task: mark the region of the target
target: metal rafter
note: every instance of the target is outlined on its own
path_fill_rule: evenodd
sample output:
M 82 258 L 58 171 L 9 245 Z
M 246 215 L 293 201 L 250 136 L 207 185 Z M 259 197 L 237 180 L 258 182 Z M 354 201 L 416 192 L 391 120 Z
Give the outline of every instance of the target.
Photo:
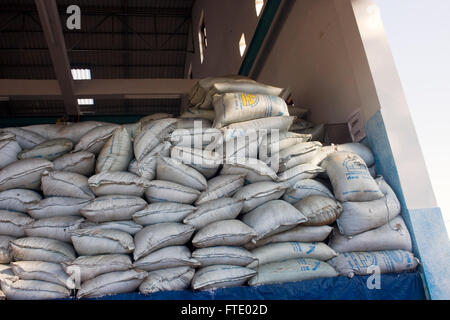
M 77 49 L 66 50 L 69 52 L 91 52 L 108 53 L 137 52 L 156 52 L 163 53 L 161 52 L 168 53 L 166 52 L 172 53 L 170 52 L 177 53 L 184 53 L 187 51 L 184 49 L 129 49 L 103 48 L 99 49 L 89 48 L 79 48 Z M 22 50 L 21 48 L 0 48 L 0 54 L 4 52 L 7 53 L 15 53 L 23 51 L 32 52 L 47 52 L 47 48 L 27 48 Z
M 131 98 L 134 96 L 140 96 L 150 98 L 153 96 L 174 96 L 186 94 L 190 89 L 198 80 L 196 79 L 184 79 L 178 78 L 168 79 L 162 78 L 160 79 L 103 79 L 79 80 L 74 83 L 74 96 L 77 98 L 85 98 L 90 97 L 103 99 L 114 98 Z M 58 80 L 38 80 L 16 79 L 0 79 L 0 96 L 9 97 L 13 100 L 23 100 L 31 98 L 37 100 L 61 99 L 63 92 L 58 84 Z
M 52 62 L 58 82 L 64 103 L 65 110 L 68 115 L 79 115 L 79 109 L 77 101 L 74 94 L 74 82 L 72 78 L 69 61 L 66 48 L 61 25 L 60 18 L 55 0 L 35 0 L 36 5 L 44 34 L 48 47 Z
M 15 19 L 22 15 L 21 13 L 17 13 L 15 14 L 11 17 L 3 24 L 0 27 L 0 32 L 1 32 L 5 29 L 13 22 L 14 22 Z
M 108 20 L 108 18 L 113 17 L 110 15 L 108 15 L 103 18 L 100 21 L 87 31 L 83 31 L 78 33 L 81 34 L 85 34 L 85 37 L 80 37 L 80 41 L 79 39 L 74 45 L 73 43 L 69 50 L 72 50 L 81 43 L 90 35 L 91 35 L 93 31 L 97 30 L 102 24 Z
M 187 36 L 189 32 L 178 32 L 174 33 L 170 32 L 147 32 L 139 31 L 140 36 L 141 35 L 148 36 L 171 36 L 169 35 L 178 36 Z M 89 34 L 96 35 L 122 35 L 126 34 L 126 32 L 116 31 L 89 31 Z M 2 31 L 0 30 L 3 34 L 8 33 L 12 34 L 21 33 L 42 33 L 42 30 L 4 30 Z M 64 35 L 78 35 L 86 33 L 87 35 L 87 32 L 81 32 L 78 30 L 74 31 L 68 30 L 70 31 L 64 31 Z
M 181 28 L 186 22 L 187 21 L 189 20 L 189 17 L 187 17 L 175 28 L 174 33 L 178 32 Z M 159 48 L 163 48 L 173 37 L 171 34 L 166 40 Z

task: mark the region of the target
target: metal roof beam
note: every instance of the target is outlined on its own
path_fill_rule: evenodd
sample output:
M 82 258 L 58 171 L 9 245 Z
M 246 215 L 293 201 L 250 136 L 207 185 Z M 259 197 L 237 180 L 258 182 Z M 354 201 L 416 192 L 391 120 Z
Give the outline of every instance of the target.
M 170 32 L 145 32 L 139 31 L 138 34 L 145 36 L 187 36 L 189 32 L 178 32 L 174 33 Z M 96 31 L 92 32 L 86 32 L 86 34 L 99 35 L 124 35 L 129 34 L 129 32 L 113 31 Z M 37 33 L 42 33 L 42 30 L 0 30 L 3 34 L 8 33 L 13 34 L 32 33 L 30 34 Z M 83 32 L 75 31 L 64 31 L 64 35 L 72 35 L 79 36 L 84 34 Z
M 136 49 L 104 48 L 100 49 L 88 48 L 80 48 L 68 50 L 69 54 L 70 52 L 99 53 L 109 53 L 138 52 L 154 52 L 165 53 L 169 52 L 182 53 L 187 53 L 186 49 Z M 47 48 L 0 48 L 0 53 L 11 53 L 32 52 L 47 52 Z
M 186 66 L 183 64 L 104 64 L 82 63 L 71 63 L 72 68 L 92 68 L 90 69 L 97 68 L 122 68 L 124 67 L 133 68 L 137 67 L 142 68 L 159 68 L 174 67 L 181 68 Z M 0 64 L 0 68 L 18 68 L 25 67 L 23 68 L 38 67 L 46 68 L 49 67 L 54 67 L 50 64 Z
M 74 82 L 72 78 L 69 61 L 66 50 L 64 38 L 60 21 L 60 18 L 55 0 L 34 0 L 39 14 L 39 18 L 41 23 L 56 76 L 60 89 L 64 103 L 65 108 L 67 115 L 79 115 L 79 109 L 77 101 L 74 95 Z
M 107 99 L 111 98 L 134 99 L 138 98 L 143 99 L 167 98 L 185 95 L 198 80 L 196 79 L 180 79 L 104 79 L 78 80 L 74 82 L 74 98 L 84 98 Z M 21 100 L 34 99 L 41 100 L 62 99 L 63 95 L 57 80 L 38 80 L 16 79 L 0 79 L 0 96 L 5 97 L 9 97 L 13 100 Z
M 123 96 L 131 96 L 135 95 L 142 96 L 148 96 L 155 95 L 159 96 L 182 95 L 187 93 L 197 80 L 189 79 L 92 79 L 94 80 L 77 81 L 76 86 L 76 94 L 80 97 L 96 97 L 111 98 Z

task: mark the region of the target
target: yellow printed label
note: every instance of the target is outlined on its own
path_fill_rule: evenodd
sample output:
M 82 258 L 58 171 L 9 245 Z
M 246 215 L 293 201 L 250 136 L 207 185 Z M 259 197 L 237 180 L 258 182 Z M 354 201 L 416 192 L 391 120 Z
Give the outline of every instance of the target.
M 250 106 L 255 104 L 256 102 L 257 104 L 257 96 L 252 94 L 241 93 L 242 106 Z

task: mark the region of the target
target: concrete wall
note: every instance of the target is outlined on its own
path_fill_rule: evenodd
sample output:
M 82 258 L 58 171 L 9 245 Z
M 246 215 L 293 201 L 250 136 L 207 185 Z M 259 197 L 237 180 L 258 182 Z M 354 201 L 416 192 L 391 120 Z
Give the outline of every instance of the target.
M 349 115 L 361 105 L 339 21 L 333 2 L 328 0 L 304 0 L 295 2 L 257 79 L 258 81 L 283 87 L 291 87 L 295 104 L 311 109 L 311 118 L 312 122 L 339 123 L 346 122 Z
M 247 48 L 252 38 L 258 22 L 259 17 L 256 16 L 255 2 L 252 0 L 229 0 L 225 1 L 217 0 L 197 0 L 192 11 L 193 31 L 193 35 L 195 50 L 195 54 L 188 54 L 186 61 L 186 76 L 190 65 L 192 63 L 193 78 L 201 78 L 209 76 L 218 76 L 230 74 L 237 74 L 241 65 L 242 61 L 239 51 L 239 41 L 242 33 L 245 33 Z M 199 48 L 198 30 L 202 9 L 204 14 L 204 20 L 207 32 L 207 36 L 208 46 L 205 51 L 203 63 L 200 63 Z

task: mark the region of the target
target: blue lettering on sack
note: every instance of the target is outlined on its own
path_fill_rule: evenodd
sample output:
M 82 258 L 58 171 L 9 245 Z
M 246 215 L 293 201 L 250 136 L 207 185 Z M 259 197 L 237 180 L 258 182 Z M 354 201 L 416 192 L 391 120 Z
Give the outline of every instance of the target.
M 304 251 L 302 249 L 301 243 L 300 245 L 298 242 L 291 242 L 291 244 L 293 248 L 294 252 L 300 252 Z
M 315 244 L 313 244 L 309 246 L 309 250 L 305 253 L 309 254 L 315 251 L 315 246 L 316 248 Z
M 314 271 L 318 269 L 320 265 L 320 261 L 316 261 L 318 262 L 315 262 L 315 264 L 312 269 Z

